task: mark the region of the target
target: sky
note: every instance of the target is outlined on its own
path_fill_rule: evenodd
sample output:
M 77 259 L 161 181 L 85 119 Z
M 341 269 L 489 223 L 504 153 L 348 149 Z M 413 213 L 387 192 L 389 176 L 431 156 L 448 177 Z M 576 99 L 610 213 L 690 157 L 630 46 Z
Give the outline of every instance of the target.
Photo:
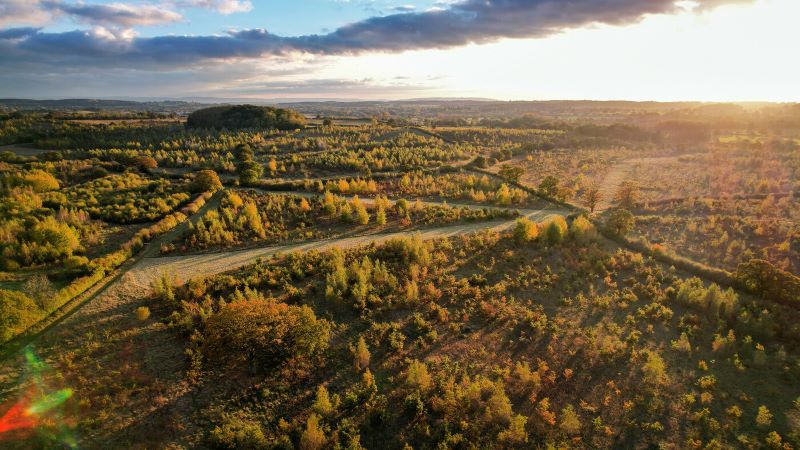
M 492 98 L 506 100 L 588 99 L 599 100 L 800 101 L 800 58 L 796 57 L 800 31 L 795 22 L 800 13 L 799 0 L 483 0 L 146 0 L 0 0 L 0 98 L 142 98 L 355 99 L 397 99 L 443 97 Z

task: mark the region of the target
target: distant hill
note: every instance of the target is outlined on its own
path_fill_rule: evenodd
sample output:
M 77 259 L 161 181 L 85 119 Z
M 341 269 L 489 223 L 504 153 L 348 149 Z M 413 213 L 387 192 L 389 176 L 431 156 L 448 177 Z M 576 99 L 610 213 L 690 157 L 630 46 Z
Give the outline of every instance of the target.
M 274 128 L 282 130 L 291 130 L 305 127 L 305 117 L 293 110 L 266 106 L 244 105 L 223 105 L 200 109 L 190 114 L 187 119 L 187 128 L 224 128 L 230 130 L 248 128 Z
M 11 99 L 0 99 L 0 107 L 13 110 L 32 111 L 118 111 L 141 112 L 147 111 L 162 112 L 188 112 L 208 106 L 200 103 L 167 100 L 163 101 L 147 101 L 143 102 L 126 100 L 84 99 L 65 99 L 49 100 Z

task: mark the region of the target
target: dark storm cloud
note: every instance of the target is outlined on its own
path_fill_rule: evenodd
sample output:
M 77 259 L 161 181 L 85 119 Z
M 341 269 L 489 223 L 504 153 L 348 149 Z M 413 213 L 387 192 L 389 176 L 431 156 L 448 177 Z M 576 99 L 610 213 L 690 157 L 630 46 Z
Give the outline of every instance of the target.
M 21 28 L 13 28 L 2 30 L 0 30 L 0 40 L 11 40 L 25 38 L 35 34 L 41 29 L 30 27 L 25 27 Z
M 250 58 L 299 52 L 328 55 L 355 54 L 372 51 L 398 52 L 408 50 L 455 47 L 472 43 L 485 43 L 507 38 L 532 38 L 548 36 L 568 29 L 597 23 L 619 25 L 635 22 L 647 14 L 676 12 L 675 0 L 465 0 L 442 8 L 421 12 L 409 12 L 371 18 L 342 27 L 328 34 L 293 37 L 281 37 L 260 29 L 232 32 L 217 36 L 180 36 L 134 37 L 127 33 L 102 30 L 58 33 L 5 31 L 17 37 L 0 37 L 0 60 L 18 60 L 41 61 L 45 58 L 61 64 L 97 65 L 123 67 L 138 65 L 185 64 L 207 59 Z M 699 8 L 708 8 L 727 3 L 738 3 L 747 0 L 699 0 Z

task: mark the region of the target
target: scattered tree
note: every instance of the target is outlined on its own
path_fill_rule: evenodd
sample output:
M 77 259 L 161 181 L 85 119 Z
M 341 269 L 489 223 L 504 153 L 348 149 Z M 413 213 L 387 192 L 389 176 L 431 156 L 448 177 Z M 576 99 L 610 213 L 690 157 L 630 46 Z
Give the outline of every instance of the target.
M 628 210 L 622 209 L 615 209 L 609 215 L 605 223 L 606 229 L 613 234 L 617 236 L 624 236 L 632 230 L 635 224 L 635 217 Z

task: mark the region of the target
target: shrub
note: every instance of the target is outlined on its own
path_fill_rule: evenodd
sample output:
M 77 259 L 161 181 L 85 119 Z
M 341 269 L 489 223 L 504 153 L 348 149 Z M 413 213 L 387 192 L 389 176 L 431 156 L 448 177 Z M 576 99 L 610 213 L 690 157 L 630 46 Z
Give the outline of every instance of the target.
M 39 309 L 34 300 L 26 295 L 19 292 L 6 290 L 0 290 L 0 343 L 5 342 L 20 333 L 24 331 L 44 316 L 43 311 Z
M 635 223 L 635 218 L 632 213 L 624 209 L 615 209 L 610 214 L 606 220 L 605 225 L 606 229 L 615 236 L 624 236 L 632 230 Z
M 265 449 L 269 447 L 267 439 L 260 424 L 254 421 L 244 419 L 237 417 L 232 417 L 226 419 L 221 426 L 217 426 L 210 432 L 210 441 L 216 448 L 233 450 L 242 449 Z
M 722 290 L 718 285 L 713 283 L 706 289 L 703 283 L 698 277 L 695 277 L 684 280 L 677 281 L 677 291 L 676 298 L 678 302 L 686 306 L 705 312 L 709 318 L 717 318 L 730 319 L 735 315 L 738 309 L 738 296 L 733 289 Z
M 593 224 L 584 216 L 581 215 L 576 218 L 570 225 L 569 233 L 571 237 L 577 241 L 582 242 L 593 240 L 596 238 L 596 231 Z
M 332 415 L 334 411 L 334 406 L 330 399 L 329 393 L 325 386 L 320 385 L 317 390 L 316 396 L 312 409 L 318 414 L 322 417 L 328 417 Z
M 138 307 L 135 312 L 136 316 L 139 321 L 146 321 L 150 316 L 150 311 L 148 307 L 144 306 L 140 307 Z
M 327 321 L 318 319 L 308 306 L 292 306 L 272 300 L 262 300 L 258 299 L 227 304 L 207 320 L 205 332 L 206 342 L 205 350 L 210 357 L 226 361 L 232 364 L 252 362 L 256 369 L 267 370 L 278 366 L 290 358 L 308 358 L 316 355 L 327 348 L 331 328 Z
M 139 156 L 134 159 L 133 164 L 140 169 L 145 171 L 155 169 L 158 167 L 158 163 L 153 157 L 147 156 Z
M 410 388 L 425 392 L 431 387 L 432 380 L 425 363 L 415 360 L 409 366 L 406 376 L 406 382 Z
M 192 187 L 195 192 L 214 192 L 222 188 L 222 184 L 217 173 L 213 170 L 202 170 L 197 173 L 194 178 Z
M 517 219 L 513 233 L 514 238 L 518 243 L 534 241 L 538 237 L 539 231 L 537 224 L 526 217 Z
M 547 220 L 543 225 L 545 238 L 549 245 L 561 243 L 567 234 L 568 228 L 566 221 L 562 216 L 556 216 Z
M 240 184 L 246 186 L 255 184 L 263 175 L 264 171 L 264 167 L 259 163 L 251 160 L 247 160 L 240 163 L 237 168 L 237 172 L 239 175 Z
M 57 179 L 51 174 L 41 170 L 34 170 L 23 174 L 21 182 L 25 185 L 30 186 L 34 192 L 45 192 L 57 190 L 61 187 Z
M 769 427 L 772 423 L 773 415 L 769 409 L 765 406 L 761 404 L 758 409 L 755 421 L 757 426 L 764 428 Z
M 559 427 L 565 434 L 572 435 L 578 434 L 580 432 L 581 426 L 580 420 L 574 409 L 572 405 L 568 405 L 561 411 L 561 420 L 559 424 Z
M 380 251 L 387 256 L 381 260 L 393 259 L 406 265 L 415 264 L 422 266 L 427 266 L 431 261 L 431 257 L 428 248 L 428 244 L 424 242 L 417 233 L 411 237 L 395 238 L 388 241 L 384 245 Z
M 738 282 L 750 291 L 761 295 L 765 298 L 797 308 L 800 307 L 800 278 L 790 273 L 777 268 L 767 261 L 758 259 L 753 259 L 738 266 L 735 276 Z
M 368 368 L 370 360 L 370 353 L 363 337 L 360 336 L 355 346 L 352 350 L 354 355 L 354 363 L 356 371 L 360 372 L 361 371 Z
M 301 436 L 299 446 L 299 450 L 318 450 L 323 448 L 327 440 L 324 433 L 319 424 L 319 417 L 315 414 L 311 414 L 306 423 L 306 427 Z
M 666 368 L 663 360 L 657 352 L 648 350 L 644 352 L 646 360 L 642 367 L 645 382 L 654 385 L 662 384 L 666 376 Z

